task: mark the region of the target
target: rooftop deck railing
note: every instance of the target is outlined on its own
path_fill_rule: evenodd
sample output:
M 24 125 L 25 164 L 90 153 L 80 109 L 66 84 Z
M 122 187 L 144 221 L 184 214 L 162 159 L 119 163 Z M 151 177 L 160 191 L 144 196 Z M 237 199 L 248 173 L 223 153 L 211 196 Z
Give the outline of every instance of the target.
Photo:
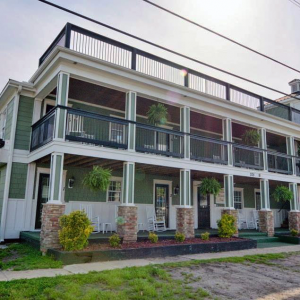
M 41 65 L 57 45 L 65 47 L 77 52 L 114 64 L 163 80 L 229 101 L 260 111 L 300 124 L 300 110 L 291 107 L 266 98 L 225 82 L 175 63 L 130 46 L 90 31 L 69 23 L 67 24 L 49 47 L 41 57 L 38 63 Z

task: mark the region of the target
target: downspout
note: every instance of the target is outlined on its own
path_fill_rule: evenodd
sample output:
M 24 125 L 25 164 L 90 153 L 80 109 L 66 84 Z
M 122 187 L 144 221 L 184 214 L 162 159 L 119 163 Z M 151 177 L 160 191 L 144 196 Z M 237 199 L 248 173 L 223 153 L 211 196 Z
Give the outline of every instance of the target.
M 3 202 L 2 213 L 0 229 L 1 229 L 0 234 L 0 242 L 4 241 L 5 232 L 7 216 L 7 212 L 9 193 L 11 177 L 12 164 L 13 160 L 14 148 L 16 131 L 17 119 L 19 104 L 20 94 L 22 90 L 22 86 L 19 86 L 15 96 L 14 97 L 14 104 L 12 122 L 10 141 L 10 145 L 9 149 L 7 166 L 6 173 L 5 182 L 5 186 L 3 198 Z

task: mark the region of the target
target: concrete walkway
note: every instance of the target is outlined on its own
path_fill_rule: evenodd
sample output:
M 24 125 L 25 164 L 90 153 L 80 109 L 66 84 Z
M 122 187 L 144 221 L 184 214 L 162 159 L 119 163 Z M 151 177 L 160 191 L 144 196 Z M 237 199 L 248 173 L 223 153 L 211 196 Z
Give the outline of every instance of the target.
M 185 255 L 173 257 L 127 260 L 120 261 L 100 262 L 81 264 L 68 265 L 60 269 L 46 269 L 22 271 L 0 271 L 0 281 L 8 281 L 20 279 L 27 279 L 45 277 L 54 277 L 59 275 L 86 274 L 91 271 L 100 271 L 117 269 L 136 266 L 136 267 L 145 266 L 152 264 L 161 264 L 171 262 L 176 262 L 194 260 L 201 260 L 217 258 L 236 257 L 241 257 L 246 255 L 265 254 L 273 253 L 292 252 L 300 251 L 300 245 L 292 245 L 283 247 L 255 249 L 237 251 L 214 253 L 201 254 Z

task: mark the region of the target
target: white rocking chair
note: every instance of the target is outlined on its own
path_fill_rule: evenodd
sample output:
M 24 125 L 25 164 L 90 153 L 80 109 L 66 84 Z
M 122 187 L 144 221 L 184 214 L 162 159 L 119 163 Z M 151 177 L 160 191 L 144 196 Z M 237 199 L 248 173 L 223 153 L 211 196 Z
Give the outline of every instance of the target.
M 241 229 L 248 229 L 247 217 L 244 214 L 241 210 L 238 210 L 238 228 Z
M 259 228 L 259 215 L 257 210 L 253 210 L 253 216 L 255 228 L 257 231 Z
M 166 228 L 165 217 L 161 217 L 157 218 L 154 208 L 155 207 L 147 207 L 146 211 L 147 215 L 148 229 L 148 231 L 154 231 L 161 232 L 166 231 Z
M 85 212 L 87 216 L 91 222 L 94 227 L 94 229 L 93 233 L 98 233 L 102 230 L 101 229 L 100 217 L 98 216 L 93 217 L 93 209 L 92 205 L 86 204 L 80 204 L 80 211 Z

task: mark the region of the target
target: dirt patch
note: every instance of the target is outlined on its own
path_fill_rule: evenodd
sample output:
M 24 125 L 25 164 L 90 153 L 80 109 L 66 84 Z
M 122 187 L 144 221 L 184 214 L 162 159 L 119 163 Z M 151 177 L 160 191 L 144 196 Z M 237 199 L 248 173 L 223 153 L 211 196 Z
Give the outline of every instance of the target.
M 1 260 L 2 263 L 6 263 L 12 261 L 13 261 L 21 257 L 20 253 L 19 255 L 17 251 L 11 251 L 9 256 L 5 257 Z
M 267 300 L 300 299 L 300 255 L 292 256 L 283 260 L 277 260 L 273 262 L 276 265 L 254 264 L 250 263 L 246 264 L 228 263 L 211 263 L 203 264 L 186 268 L 175 268 L 170 271 L 170 275 L 175 279 L 180 280 L 184 280 L 186 284 L 194 289 L 202 288 L 208 291 L 214 297 L 218 299 L 234 299 L 245 300 L 254 299 Z
M 136 242 L 135 243 L 121 244 L 119 248 L 116 249 L 131 249 L 146 248 L 161 247 L 173 245 L 178 245 L 199 244 L 215 243 L 226 242 L 232 242 L 244 240 L 245 239 L 237 238 L 226 238 L 212 237 L 207 241 L 203 240 L 199 238 L 195 238 L 187 239 L 183 242 L 178 242 L 175 240 L 168 239 L 162 240 L 160 240 L 156 243 L 151 243 L 149 240 Z M 97 250 L 106 250 L 115 249 L 117 248 L 113 248 L 108 244 L 101 243 L 97 244 L 91 244 L 86 248 L 82 251 Z

